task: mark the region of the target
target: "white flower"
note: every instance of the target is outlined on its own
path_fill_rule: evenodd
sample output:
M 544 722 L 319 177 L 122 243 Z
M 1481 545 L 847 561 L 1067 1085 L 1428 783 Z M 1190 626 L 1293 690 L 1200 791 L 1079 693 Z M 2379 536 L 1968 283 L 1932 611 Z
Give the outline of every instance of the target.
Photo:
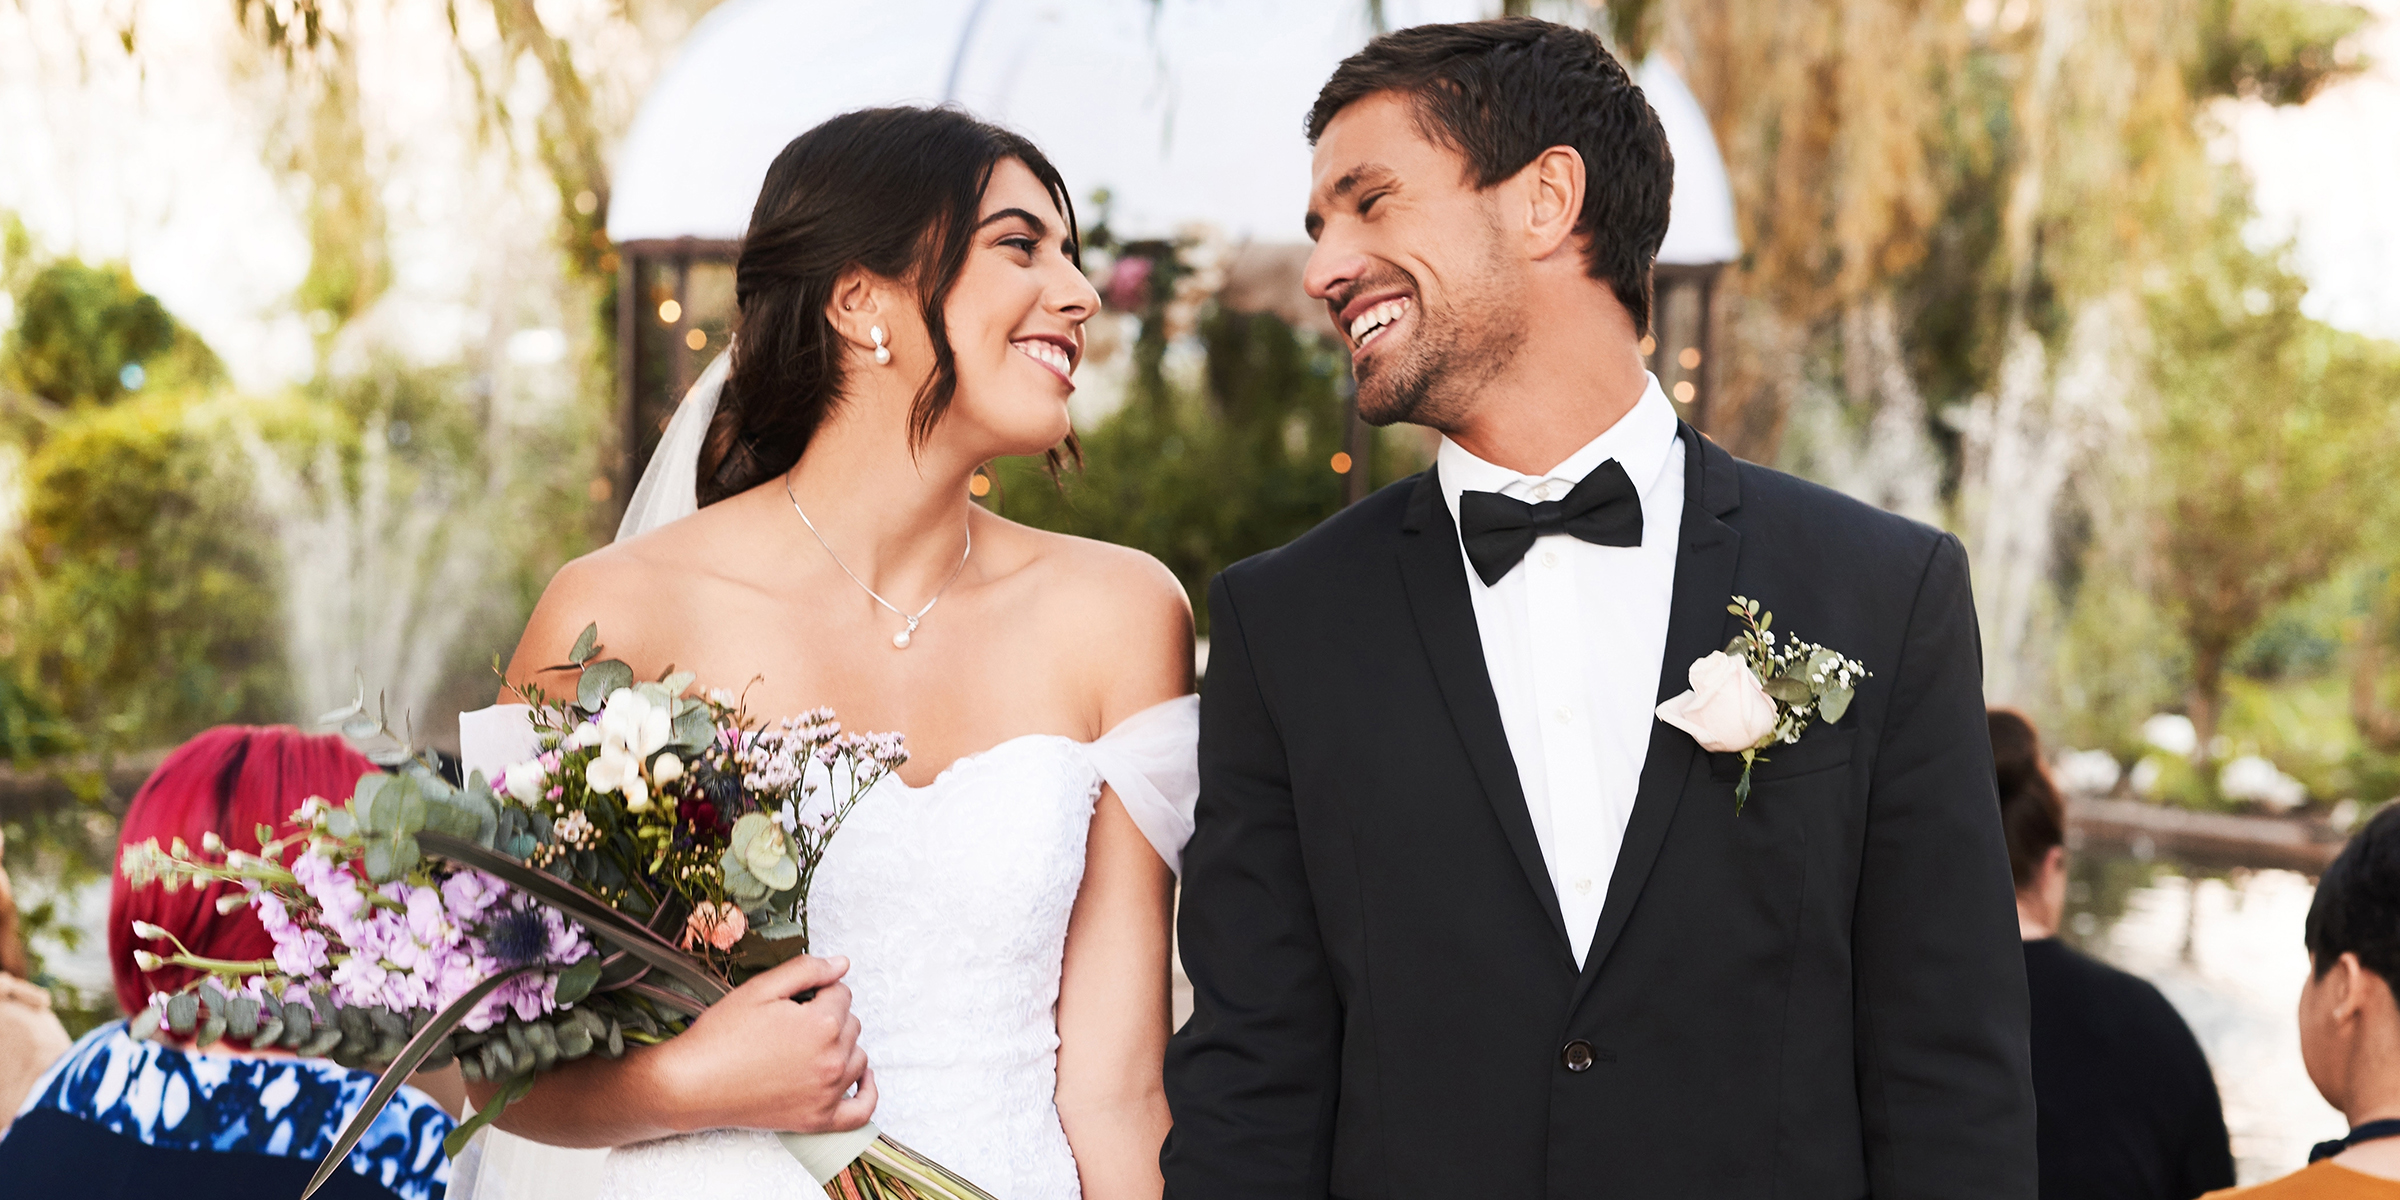
M 144 940 L 165 940 L 170 936 L 164 928 L 148 922 L 137 921 L 132 924 L 135 936 Z
M 628 811 L 637 813 L 648 812 L 652 806 L 648 793 L 647 785 L 639 775 L 635 774 L 625 781 L 623 787 Z
M 1688 673 L 1691 689 L 1657 706 L 1659 718 L 1693 736 L 1704 749 L 1714 752 L 1739 752 L 1757 748 L 1775 732 L 1779 713 L 1747 662 L 1719 650 L 1693 663 Z
M 571 730 L 562 741 L 561 748 L 565 750 L 579 750 L 598 745 L 602 742 L 604 734 L 597 722 L 586 722 Z
M 588 763 L 586 769 L 586 782 L 593 791 L 605 794 L 616 792 L 627 787 L 628 783 L 639 783 L 640 760 L 622 747 L 612 742 L 603 745 L 601 752 Z
M 653 781 L 662 785 L 672 782 L 682 777 L 684 770 L 681 760 L 672 752 L 660 754 L 652 763 L 651 769 Z
M 609 695 L 598 721 L 606 743 L 616 743 L 630 749 L 636 757 L 645 758 L 665 746 L 671 737 L 672 713 L 667 708 L 653 704 L 645 695 L 630 688 L 621 688 Z
M 504 787 L 507 794 L 520 803 L 530 805 L 541 797 L 548 781 L 540 759 L 533 759 L 507 767 L 503 779 Z

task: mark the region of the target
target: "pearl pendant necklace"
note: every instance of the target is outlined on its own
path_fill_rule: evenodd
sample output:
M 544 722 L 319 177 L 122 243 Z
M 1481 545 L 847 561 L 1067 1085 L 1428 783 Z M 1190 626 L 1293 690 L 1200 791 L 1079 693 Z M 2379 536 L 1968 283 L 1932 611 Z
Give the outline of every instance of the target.
M 908 614 L 886 600 L 851 570 L 825 540 L 798 502 L 788 472 L 784 478 L 784 486 L 789 500 L 796 513 L 839 569 L 880 606 L 903 619 L 906 627 L 890 639 L 894 649 L 904 650 L 912 644 L 913 636 L 923 619 L 960 575 L 972 551 L 971 520 L 965 532 L 965 549 L 951 576 L 915 614 Z

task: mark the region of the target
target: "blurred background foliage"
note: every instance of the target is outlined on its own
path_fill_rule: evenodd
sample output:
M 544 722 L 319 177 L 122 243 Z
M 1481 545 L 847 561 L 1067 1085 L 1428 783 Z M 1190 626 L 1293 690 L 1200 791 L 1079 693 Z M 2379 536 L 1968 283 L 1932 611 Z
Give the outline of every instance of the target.
M 2400 351 L 2310 318 L 2287 251 L 2258 241 L 2245 177 L 2213 149 L 2227 104 L 2297 105 L 2361 71 L 2369 10 L 2333 0 L 1617 0 L 1506 0 L 1498 9 L 1589 24 L 1623 56 L 1667 55 L 1709 112 L 1728 165 L 1745 252 L 1720 281 L 1710 434 L 1734 450 L 1961 533 L 1975 562 L 1992 698 L 2031 709 L 2061 746 L 2106 749 L 2166 800 L 2227 807 L 2215 765 L 2257 754 L 2303 784 L 2311 806 L 2399 791 L 2400 516 L 2382 482 L 2399 462 Z M 366 104 L 375 48 L 348 0 L 234 0 L 233 72 L 278 98 L 258 149 L 300 220 L 307 258 L 288 305 L 305 323 L 315 365 L 285 386 L 247 389 L 123 267 L 46 251 L 17 223 L 0 224 L 0 326 L 0 753 L 27 771 L 160 747 L 215 721 L 303 719 L 336 683 L 300 660 L 352 661 L 425 718 L 489 698 L 489 669 L 552 571 L 613 528 L 615 252 L 606 239 L 608 155 L 657 65 L 712 0 L 630 0 L 571 12 L 522 0 L 448 0 L 443 9 L 461 94 L 444 109 L 491 171 L 461 186 L 529 192 L 537 244 L 512 247 L 470 350 L 437 362 L 409 353 L 384 316 L 401 276 L 389 132 Z M 1081 420 L 1085 465 L 1055 481 L 1033 460 L 993 464 L 990 505 L 1029 523 L 1138 546 L 1166 561 L 1198 601 L 1216 569 L 1296 536 L 1354 496 L 1422 467 L 1425 438 L 1354 425 L 1343 351 L 1314 331 L 1220 303 L 1222 248 L 1203 237 L 1119 244 L 1097 196 L 1088 266 L 1112 303 L 1099 339 L 1122 344 L 1122 404 Z M 2187 756 L 2146 741 L 2143 722 L 2161 711 L 2189 716 L 2199 742 Z

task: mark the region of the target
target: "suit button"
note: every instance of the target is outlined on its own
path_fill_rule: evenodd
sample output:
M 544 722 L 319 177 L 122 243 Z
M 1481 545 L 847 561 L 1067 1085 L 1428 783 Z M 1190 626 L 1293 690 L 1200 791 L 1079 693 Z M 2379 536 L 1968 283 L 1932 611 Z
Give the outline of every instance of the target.
M 1593 1048 L 1589 1042 L 1582 1039 L 1569 1041 L 1563 1048 L 1561 1054 L 1562 1064 L 1571 1072 L 1580 1073 L 1589 1070 L 1595 1060 Z

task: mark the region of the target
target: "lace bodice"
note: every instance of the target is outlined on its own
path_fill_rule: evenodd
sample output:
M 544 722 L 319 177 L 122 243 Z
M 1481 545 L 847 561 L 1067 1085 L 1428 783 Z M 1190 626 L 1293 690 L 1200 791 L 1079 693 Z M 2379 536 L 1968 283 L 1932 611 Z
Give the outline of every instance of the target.
M 1186 696 L 1133 716 L 1092 744 L 1052 735 L 1022 736 L 959 760 L 926 786 L 914 789 L 889 776 L 853 810 L 818 868 L 809 902 L 812 953 L 847 956 L 861 1039 L 879 1086 L 878 1127 L 1005 1200 L 1075 1200 L 1079 1179 L 1055 1107 L 1058 1036 L 1055 1016 L 1067 926 L 1083 874 L 1088 829 L 1102 785 L 1110 786 L 1170 867 L 1178 866 L 1197 791 L 1197 699 Z M 790 1195 L 763 1167 L 730 1167 L 733 1161 L 773 1162 L 753 1152 L 772 1139 L 719 1133 L 615 1151 L 600 1195 L 645 1200 L 691 1193 L 675 1180 L 706 1170 L 712 1197 Z M 727 1171 L 760 1184 L 754 1193 L 724 1188 Z M 483 749 L 462 745 L 471 765 L 516 747 Z M 525 1190 L 511 1185 L 504 1200 L 524 1200 Z M 499 1194 L 486 1180 L 478 1198 Z

